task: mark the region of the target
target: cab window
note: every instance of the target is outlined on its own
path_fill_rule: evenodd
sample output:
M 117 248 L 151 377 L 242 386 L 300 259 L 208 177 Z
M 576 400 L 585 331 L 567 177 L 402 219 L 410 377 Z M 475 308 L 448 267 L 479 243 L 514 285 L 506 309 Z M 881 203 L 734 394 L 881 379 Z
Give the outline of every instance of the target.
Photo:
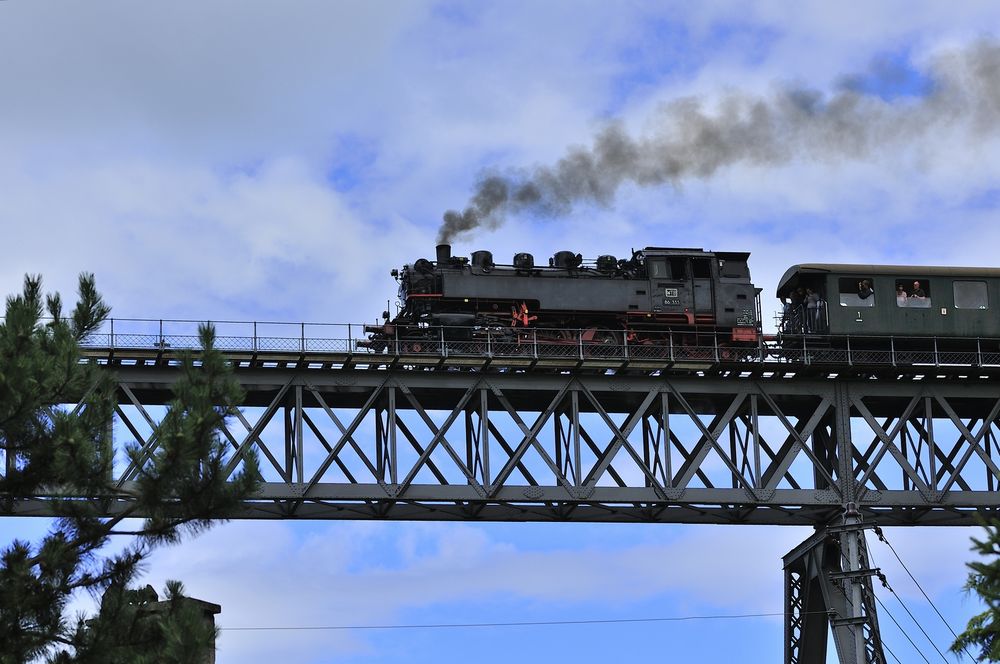
M 669 274 L 667 271 L 666 261 L 661 258 L 657 258 L 653 259 L 647 259 L 647 272 L 650 279 L 665 279 L 669 278 Z
M 711 270 L 711 259 L 700 259 L 692 259 L 692 267 L 693 277 L 696 279 L 707 279 L 712 277 Z
M 687 260 L 682 257 L 669 258 L 672 279 L 679 281 L 687 279 Z

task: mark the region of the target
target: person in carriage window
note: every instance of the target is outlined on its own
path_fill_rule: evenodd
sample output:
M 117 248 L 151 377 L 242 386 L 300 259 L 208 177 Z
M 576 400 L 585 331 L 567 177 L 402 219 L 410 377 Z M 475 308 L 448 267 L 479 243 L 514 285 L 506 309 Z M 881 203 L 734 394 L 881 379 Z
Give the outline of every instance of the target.
M 911 298 L 922 299 L 926 299 L 926 293 L 921 287 L 920 281 L 913 281 L 913 289 L 909 296 Z
M 874 293 L 870 281 L 866 279 L 859 282 L 858 289 L 858 295 L 860 299 L 865 300 L 871 297 Z
M 904 288 L 903 284 L 897 284 L 896 291 L 897 306 L 903 307 L 907 306 L 907 302 L 908 296 Z

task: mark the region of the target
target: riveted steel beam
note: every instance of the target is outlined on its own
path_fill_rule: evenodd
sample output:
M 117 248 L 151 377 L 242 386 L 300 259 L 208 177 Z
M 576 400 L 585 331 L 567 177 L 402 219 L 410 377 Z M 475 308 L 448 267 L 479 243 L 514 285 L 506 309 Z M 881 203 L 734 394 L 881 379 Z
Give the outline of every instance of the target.
M 923 375 L 922 380 L 835 378 L 805 375 L 691 371 L 664 375 L 611 368 L 596 373 L 579 367 L 511 370 L 397 364 L 396 368 L 331 368 L 291 362 L 284 366 L 250 366 L 234 371 L 247 396 L 221 433 L 232 450 L 226 471 L 233 472 L 251 449 L 261 457 L 262 493 L 246 504 L 251 518 L 340 518 L 550 520 L 721 523 L 823 524 L 853 501 L 864 519 L 886 524 L 972 524 L 977 513 L 1000 511 L 997 432 L 1000 416 L 1000 384 Z M 133 459 L 114 471 L 126 502 L 126 488 L 155 451 L 157 419 L 180 372 L 177 367 L 162 363 L 146 366 L 111 366 L 120 385 L 114 444 L 136 448 Z M 47 496 L 17 496 L 8 513 L 44 512 Z

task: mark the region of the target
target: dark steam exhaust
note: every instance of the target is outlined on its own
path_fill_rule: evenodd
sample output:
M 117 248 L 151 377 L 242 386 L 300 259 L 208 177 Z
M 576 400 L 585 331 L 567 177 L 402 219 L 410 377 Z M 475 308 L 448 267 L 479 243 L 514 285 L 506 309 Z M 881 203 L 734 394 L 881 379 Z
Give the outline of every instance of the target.
M 642 135 L 631 135 L 619 121 L 607 124 L 594 136 L 589 147 L 573 147 L 555 165 L 483 173 L 465 210 L 447 210 L 437 238 L 444 244 L 480 228 L 496 228 L 510 214 L 523 213 L 545 217 L 566 215 L 579 203 L 610 205 L 620 187 L 627 182 L 642 186 L 680 185 L 686 179 L 711 177 L 722 168 L 741 163 L 772 168 L 800 158 L 820 161 L 861 160 L 938 135 L 976 142 L 1000 131 L 1000 43 L 985 39 L 965 49 L 940 53 L 920 75 L 927 82 L 920 94 L 889 101 L 869 91 L 880 86 L 862 85 L 865 80 L 890 86 L 894 72 L 881 61 L 864 75 L 843 77 L 836 92 L 828 96 L 813 89 L 787 86 L 766 97 L 736 92 L 725 95 L 710 111 L 699 98 L 679 99 L 664 106 L 653 119 L 653 129 Z

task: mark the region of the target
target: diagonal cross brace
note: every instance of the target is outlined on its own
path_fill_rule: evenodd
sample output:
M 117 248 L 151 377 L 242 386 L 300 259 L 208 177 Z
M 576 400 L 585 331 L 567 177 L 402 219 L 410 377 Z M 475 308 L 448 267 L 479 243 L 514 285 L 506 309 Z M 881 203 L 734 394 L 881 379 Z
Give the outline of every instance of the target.
M 650 390 L 639 406 L 628 418 L 621 429 L 617 427 L 596 397 L 589 389 L 581 385 L 581 390 L 611 431 L 614 437 L 605 450 L 598 461 L 587 475 L 583 485 L 593 488 L 610 466 L 613 460 L 620 450 L 624 447 L 650 482 L 664 496 L 663 487 L 656 476 L 651 472 L 630 443 L 628 437 L 634 429 L 644 418 L 652 403 L 661 393 L 658 389 Z
M 422 466 L 426 463 L 437 444 L 443 446 L 458 468 L 462 471 L 470 485 L 474 487 L 485 498 L 486 491 L 468 467 L 445 438 L 445 434 L 457 418 L 473 395 L 478 392 L 481 385 L 477 382 L 468 388 L 439 429 L 412 393 L 410 389 L 404 385 L 400 389 L 434 436 L 398 487 L 400 493 L 410 486 Z
M 286 475 L 284 469 L 260 436 L 263 429 L 267 425 L 266 421 L 253 438 L 258 447 L 278 473 L 286 482 L 291 480 Z M 241 411 L 237 410 L 236 416 L 248 434 L 253 434 L 255 428 L 249 422 Z M 229 439 L 232 446 L 239 451 L 239 444 L 229 430 L 227 426 L 223 424 L 222 430 L 225 436 Z
M 223 477 L 227 479 L 232 475 L 243 456 L 252 444 L 254 440 L 258 440 L 261 433 L 277 411 L 284 396 L 292 384 L 291 378 L 280 389 L 252 430 L 249 432 L 235 452 L 233 456 L 227 464 L 223 473 Z
M 319 443 L 329 452 L 332 448 L 319 428 L 314 422 L 307 412 L 303 412 L 303 420 L 316 437 Z M 357 480 L 346 465 L 341 459 L 336 458 L 335 462 L 350 483 L 357 483 Z
M 122 488 L 125 482 L 132 480 L 141 470 L 142 466 L 155 450 L 157 442 L 155 428 L 148 439 L 144 438 L 138 431 L 135 426 L 120 407 L 116 404 L 115 411 L 119 418 L 139 444 L 139 448 L 136 452 L 136 458 L 130 458 L 129 464 L 123 472 L 116 483 L 116 488 Z
M 807 439 L 811 437 L 820 420 L 826 413 L 832 402 L 826 396 L 822 399 L 801 433 L 794 427 L 768 394 L 762 391 L 761 395 L 770 409 L 775 414 L 791 436 L 795 439 L 797 446 L 790 450 L 788 456 L 781 465 L 784 466 L 780 474 L 776 473 L 772 478 L 773 486 L 767 486 L 768 490 L 776 488 L 781 476 L 787 470 L 797 453 L 801 451 L 809 457 L 813 464 L 815 469 L 837 493 L 843 493 L 830 473 L 823 465 L 806 443 Z
M 738 471 L 718 442 L 718 438 L 746 399 L 746 393 L 737 394 L 723 415 L 711 431 L 706 427 L 690 405 L 676 389 L 668 383 L 668 388 L 694 423 L 701 433 L 701 438 L 692 450 L 691 455 L 680 471 L 677 479 L 672 485 L 677 488 L 685 488 L 698 470 L 711 449 L 715 449 L 725 463 L 737 475 Z M 740 476 L 740 481 L 747 488 L 752 488 L 747 484 L 745 479 Z
M 304 488 L 303 495 L 316 485 L 337 457 L 342 449 L 349 441 L 353 441 L 353 435 L 371 409 L 374 404 L 388 385 L 391 377 L 387 377 L 371 393 L 350 424 L 337 441 Z
M 955 472 L 955 462 L 962 450 L 962 444 L 966 439 L 960 431 L 958 438 L 946 453 L 943 447 L 937 444 L 933 446 L 934 453 L 940 463 L 934 476 L 933 486 L 937 487 L 946 477 L 951 477 L 951 473 Z M 929 432 L 917 421 L 909 422 L 921 437 L 928 438 Z M 954 481 L 965 491 L 972 491 L 971 486 L 959 473 Z M 975 426 L 980 422 L 980 418 L 971 418 L 967 427 Z
M 887 451 L 891 454 L 903 471 L 920 491 L 926 493 L 929 489 L 912 466 L 893 441 L 921 398 L 915 395 L 902 416 L 894 427 L 891 434 L 887 434 L 881 427 L 860 398 L 852 396 L 851 401 L 855 407 L 882 442 L 882 446 L 870 463 L 869 467 L 858 483 L 863 487 Z
M 138 412 L 152 429 L 150 437 L 144 440 L 118 405 L 115 407 L 115 411 L 140 444 L 136 459 L 130 460 L 130 464 L 122 474 L 117 484 L 118 489 L 122 487 L 124 482 L 131 480 L 141 471 L 142 467 L 155 451 L 158 445 L 157 434 L 157 424 L 152 418 L 138 399 L 127 385 L 121 384 L 121 388 Z
M 320 393 L 314 388 L 310 386 L 308 389 L 321 407 L 337 428 L 341 436 L 347 436 L 348 442 L 375 479 L 380 479 L 379 474 L 375 466 L 353 438 L 353 435 L 348 433 L 347 429 L 333 410 L 327 403 Z M 328 453 L 333 453 L 333 447 L 327 444 L 326 449 Z M 335 458 L 339 465 L 339 459 Z
M 983 437 L 995 421 L 1000 410 L 1000 399 L 994 404 L 988 416 L 983 421 L 977 434 L 973 436 L 957 415 L 949 403 L 940 397 L 936 397 L 938 402 L 969 445 L 962 458 L 955 467 L 950 478 L 941 489 L 943 493 L 947 493 L 950 489 L 971 457 L 973 452 L 977 453 L 994 476 L 1000 478 L 1000 471 L 994 461 L 982 448 L 980 444 Z
M 418 456 L 424 453 L 424 448 L 419 442 L 416 437 L 409 429 L 403 421 L 399 419 L 396 424 L 400 432 L 417 454 Z M 433 459 L 428 458 L 426 462 L 427 467 L 442 486 L 449 484 L 446 477 L 434 463 Z
M 500 446 L 510 459 L 514 457 L 514 450 L 509 444 L 501 433 L 496 427 L 492 420 L 488 422 L 488 429 L 492 437 Z M 531 473 L 529 469 L 520 460 L 516 462 L 515 466 L 521 473 L 530 486 L 538 486 L 538 482 Z
M 495 478 L 489 496 L 493 497 L 502 489 L 507 479 L 513 470 L 521 461 L 523 456 L 529 447 L 534 446 L 559 482 L 570 491 L 572 486 L 559 469 L 554 461 L 537 440 L 537 435 L 554 412 L 559 403 L 563 400 L 575 379 L 565 384 L 558 392 L 545 410 L 540 413 L 533 425 L 529 428 L 501 391 L 494 386 L 490 386 L 497 399 L 522 431 L 523 438 L 508 461 Z

